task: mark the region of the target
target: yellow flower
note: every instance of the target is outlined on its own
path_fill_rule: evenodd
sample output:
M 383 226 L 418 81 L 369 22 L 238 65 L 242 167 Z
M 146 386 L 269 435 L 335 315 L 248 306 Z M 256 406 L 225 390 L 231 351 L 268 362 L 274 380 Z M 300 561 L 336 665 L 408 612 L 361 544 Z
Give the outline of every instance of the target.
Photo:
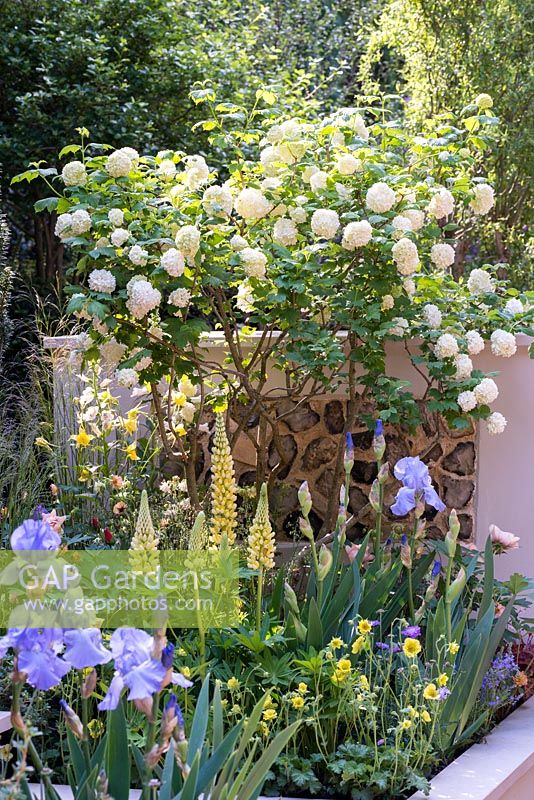
M 86 432 L 85 428 L 80 428 L 78 434 L 74 435 L 71 437 L 75 442 L 77 447 L 82 448 L 88 446 L 94 437 Z
M 340 659 L 337 663 L 337 668 L 339 671 L 348 673 L 352 670 L 352 665 L 349 659 Z
M 305 702 L 303 697 L 299 695 L 297 695 L 291 699 L 291 701 L 293 708 L 298 709 L 302 709 L 304 706 Z
M 231 709 L 231 713 L 238 714 L 242 713 L 241 712 L 241 708 L 238 704 L 234 704 Z
M 98 719 L 92 719 L 87 726 L 88 731 L 91 737 L 96 739 L 103 735 L 105 727 L 102 721 Z
M 426 700 L 435 700 L 439 699 L 439 693 L 437 688 L 434 683 L 430 683 L 424 688 L 423 695 Z
M 229 546 L 233 545 L 236 538 L 237 516 L 237 489 L 234 466 L 231 450 L 226 433 L 224 414 L 219 412 L 216 416 L 214 442 L 212 450 L 212 462 L 211 466 L 212 478 L 211 490 L 212 508 L 212 516 L 210 534 L 212 544 L 216 546 L 220 545 L 224 535 Z
M 187 656 L 187 651 L 183 648 L 180 647 L 176 652 L 177 656 L 183 657 Z
M 401 730 L 407 730 L 411 728 L 412 726 L 412 721 L 408 719 L 406 719 L 401 722 L 400 727 Z
M 419 717 L 419 713 L 413 706 L 409 705 L 407 708 L 409 715 L 412 719 L 415 719 Z
M 437 682 L 438 686 L 442 687 L 447 685 L 449 678 L 447 674 L 443 673 L 441 674 L 440 674 L 437 680 Z
M 133 417 L 129 417 L 123 420 L 123 424 L 126 431 L 130 434 L 136 433 L 138 427 L 137 420 Z
M 52 451 L 51 445 L 50 444 L 44 437 L 40 436 L 38 436 L 35 440 L 35 442 L 34 442 L 36 446 L 41 447 L 50 451 Z
M 277 707 L 276 706 L 276 705 L 272 699 L 271 695 L 269 693 L 265 699 L 263 706 L 264 709 L 268 709 Z
M 370 686 L 367 678 L 366 675 L 360 675 L 359 679 L 359 683 L 361 688 L 367 691 L 369 691 Z
M 138 460 L 138 456 L 136 450 L 136 443 L 134 442 L 127 446 L 124 452 L 125 452 L 127 456 L 130 460 L 134 461 Z
M 448 646 L 448 652 L 453 655 L 455 655 L 459 650 L 459 644 L 455 642 L 451 642 Z
M 107 403 L 114 400 L 114 398 L 111 394 L 108 389 L 106 389 L 98 394 L 98 396 L 99 400 L 103 403 Z
M 80 482 L 85 482 L 91 479 L 91 472 L 87 467 L 83 467 L 81 470 L 78 478 Z
M 420 642 L 416 639 L 409 637 L 407 637 L 404 642 L 403 647 L 403 651 L 406 656 L 410 658 L 415 658 L 421 651 L 421 646 Z
M 352 653 L 356 655 L 360 653 L 366 644 L 366 638 L 364 635 L 360 635 L 352 644 Z
M 303 695 L 307 693 L 308 691 L 308 687 L 304 682 L 300 682 L 297 688 L 299 693 Z
M 261 721 L 259 727 L 261 734 L 266 738 L 269 734 L 269 728 L 267 724 L 265 722 Z
M 268 708 L 263 710 L 263 716 L 264 720 L 269 721 L 276 719 L 277 715 L 276 709 L 272 708 Z
M 329 644 L 329 647 L 333 650 L 339 649 L 345 646 L 345 644 L 342 639 L 338 637 L 333 637 Z
M 182 392 L 178 392 L 173 395 L 173 402 L 175 406 L 179 407 L 183 407 L 187 401 L 187 399 L 186 395 Z
M 368 619 L 363 619 L 359 621 L 358 626 L 358 632 L 363 635 L 369 634 L 372 630 L 372 626 Z
M 274 565 L 275 537 L 269 517 L 269 511 L 267 491 L 267 485 L 265 482 L 261 487 L 259 500 L 253 521 L 250 527 L 247 542 L 247 564 L 250 569 L 272 569 Z
M 174 434 L 175 432 L 177 436 L 182 437 L 186 435 L 186 430 L 183 424 L 178 424 L 174 430 Z
M 423 710 L 421 714 L 421 719 L 424 721 L 422 722 L 428 723 L 431 721 L 431 717 L 428 711 L 426 710 L 427 709 Z
M 232 691 L 237 690 L 239 686 L 239 681 L 236 677 L 232 677 L 228 680 L 227 685 L 228 689 Z
M 185 666 L 181 668 L 181 673 L 184 677 L 189 678 L 191 675 L 191 669 L 187 666 Z

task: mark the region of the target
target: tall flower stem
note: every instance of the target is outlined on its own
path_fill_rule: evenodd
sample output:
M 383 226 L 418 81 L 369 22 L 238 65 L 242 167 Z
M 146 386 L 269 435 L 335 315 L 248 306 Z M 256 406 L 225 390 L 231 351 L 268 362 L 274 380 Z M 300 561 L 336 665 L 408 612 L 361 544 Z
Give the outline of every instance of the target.
M 453 562 L 453 558 L 449 556 L 446 573 L 445 590 L 445 612 L 446 622 L 447 640 L 449 644 L 452 640 L 452 604 L 449 598 L 449 588 L 451 580 Z
M 88 738 L 89 733 L 88 728 L 89 717 L 88 698 L 83 696 L 83 688 L 84 680 L 82 670 L 78 671 L 81 696 L 82 724 L 83 729 L 82 748 L 86 770 L 86 774 L 89 775 L 91 768 L 91 757 Z
M 160 692 L 156 692 L 153 697 L 151 717 L 148 726 L 146 740 L 146 747 L 145 754 L 148 755 L 151 751 L 155 743 L 156 733 L 157 718 L 159 706 Z M 142 796 L 143 800 L 150 800 L 150 789 L 149 784 L 152 774 L 152 769 L 146 764 L 145 773 L 145 778 L 143 784 Z
M 37 772 L 45 787 L 48 798 L 57 798 L 57 794 L 54 788 L 49 775 L 44 770 L 44 765 L 34 744 L 31 737 L 24 728 L 20 708 L 20 697 L 22 684 L 17 682 L 13 686 L 11 717 L 14 730 L 27 742 L 28 752 L 31 760 Z
M 256 626 L 258 637 L 260 634 L 262 611 L 263 581 L 263 568 L 261 565 L 257 577 L 257 585 L 256 608 Z

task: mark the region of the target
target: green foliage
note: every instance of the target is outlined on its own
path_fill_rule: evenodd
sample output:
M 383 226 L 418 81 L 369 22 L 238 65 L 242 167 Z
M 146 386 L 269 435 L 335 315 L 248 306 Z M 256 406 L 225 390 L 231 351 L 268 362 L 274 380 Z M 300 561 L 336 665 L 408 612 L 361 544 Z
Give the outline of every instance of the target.
M 523 228 L 532 223 L 531 183 L 534 76 L 530 54 L 531 44 L 528 25 L 532 10 L 528 0 L 494 0 L 460 3 L 453 0 L 390 0 L 385 7 L 369 40 L 367 52 L 360 66 L 360 76 L 367 91 L 396 91 L 409 98 L 405 108 L 408 118 L 419 123 L 429 115 L 468 105 L 477 93 L 488 93 L 494 98 L 494 109 L 501 122 L 496 150 L 490 155 L 489 172 L 499 197 L 492 215 L 496 225 L 491 230 L 484 224 L 465 234 L 463 248 L 467 268 L 472 249 L 479 248 L 494 261 L 507 263 L 515 285 L 522 288 L 532 288 L 532 242 Z M 477 125 L 473 123 L 474 144 L 483 153 L 487 145 L 477 137 Z

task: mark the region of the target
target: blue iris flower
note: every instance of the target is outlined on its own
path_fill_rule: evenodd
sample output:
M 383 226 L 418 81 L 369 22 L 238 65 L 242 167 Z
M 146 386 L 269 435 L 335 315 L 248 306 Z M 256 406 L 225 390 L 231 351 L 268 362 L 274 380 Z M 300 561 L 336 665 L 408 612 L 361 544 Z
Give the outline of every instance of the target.
M 58 549 L 61 543 L 61 539 L 58 533 L 53 530 L 48 523 L 40 520 L 27 519 L 18 527 L 12 532 L 10 540 L 13 551 L 36 550 L 41 550 L 52 551 Z
M 403 483 L 403 487 L 398 492 L 394 503 L 391 507 L 391 512 L 397 516 L 404 516 L 416 507 L 418 501 L 423 500 L 438 511 L 445 511 L 445 505 L 441 500 L 433 487 L 427 466 L 417 457 L 406 457 L 399 460 L 395 466 L 394 471 L 395 477 Z
M 64 637 L 66 648 L 64 655 L 65 660 L 75 668 L 80 669 L 91 667 L 109 662 L 112 657 L 112 653 L 105 649 L 102 644 L 101 631 L 95 628 L 88 629 L 78 629 L 66 631 Z

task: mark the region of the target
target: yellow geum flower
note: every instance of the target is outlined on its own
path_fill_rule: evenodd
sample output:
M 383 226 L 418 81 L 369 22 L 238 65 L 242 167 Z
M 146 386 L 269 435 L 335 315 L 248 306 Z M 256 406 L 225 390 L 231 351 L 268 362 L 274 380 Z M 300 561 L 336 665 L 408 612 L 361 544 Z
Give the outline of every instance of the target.
M 276 709 L 272 708 L 267 708 L 263 710 L 263 719 L 267 721 L 271 721 L 275 719 L 276 719 L 277 715 Z
M 412 721 L 408 719 L 406 719 L 401 722 L 400 727 L 401 730 L 407 730 L 411 728 L 412 726 Z
M 91 738 L 98 738 L 103 735 L 105 731 L 105 727 L 103 723 L 100 719 L 93 719 L 87 724 L 87 728 Z
M 421 651 L 421 645 L 419 641 L 415 638 L 407 637 L 404 642 L 403 647 L 403 651 L 405 655 L 409 658 L 415 658 Z
M 227 682 L 227 686 L 229 690 L 234 691 L 238 689 L 239 687 L 239 680 L 235 677 L 231 677 Z
M 124 452 L 126 453 L 127 458 L 133 461 L 135 461 L 139 458 L 136 451 L 136 443 L 134 442 L 127 446 Z
M 439 691 L 434 683 L 430 683 L 424 688 L 423 695 L 426 700 L 435 700 L 439 699 Z
M 448 652 L 453 655 L 457 654 L 460 648 L 458 643 L 454 642 L 450 642 L 448 646 Z
M 339 649 L 345 646 L 345 644 L 342 639 L 338 637 L 333 637 L 329 644 L 329 647 L 333 650 Z
M 272 708 L 276 708 L 276 705 L 272 699 L 271 695 L 270 694 L 265 698 L 263 706 L 264 709 Z
M 299 693 L 303 695 L 307 693 L 308 691 L 308 687 L 304 682 L 300 682 L 298 685 L 297 689 Z
M 237 520 L 237 489 L 235 478 L 234 466 L 230 447 L 226 433 L 224 414 L 217 413 L 216 418 L 211 470 L 212 474 L 212 515 L 210 531 L 211 544 L 219 546 L 224 535 L 229 546 L 235 544 Z
M 423 710 L 421 714 L 421 719 L 424 721 L 422 722 L 429 723 L 431 720 L 431 716 L 427 710 Z
M 267 485 L 265 482 L 261 488 L 257 508 L 247 539 L 247 565 L 250 569 L 261 570 L 271 569 L 274 567 L 275 537 L 269 517 L 269 512 L 267 490 Z
M 191 669 L 187 666 L 183 666 L 180 671 L 183 676 L 187 678 L 189 678 L 191 675 Z
M 366 691 L 369 691 L 370 685 L 369 687 L 369 682 L 367 678 L 367 676 L 362 674 L 359 678 L 359 684 L 362 689 Z
M 352 653 L 357 656 L 365 647 L 367 641 L 365 635 L 359 635 L 352 645 Z
M 438 686 L 443 687 L 447 685 L 449 678 L 447 674 L 443 673 L 441 674 L 440 674 L 437 680 L 437 682 Z
M 77 447 L 83 448 L 88 446 L 94 437 L 86 432 L 84 428 L 80 427 L 79 432 L 71 437 L 75 442 Z
M 349 659 L 340 659 L 337 663 L 337 670 L 348 673 L 352 670 L 352 665 Z
M 293 708 L 298 709 L 302 709 L 304 706 L 305 702 L 303 697 L 299 695 L 297 695 L 291 699 L 291 701 Z
M 413 706 L 409 705 L 407 708 L 409 715 L 412 719 L 415 719 L 419 717 L 419 713 Z
M 363 619 L 359 621 L 358 626 L 358 632 L 363 635 L 366 635 L 370 633 L 372 629 L 372 626 L 368 619 Z

